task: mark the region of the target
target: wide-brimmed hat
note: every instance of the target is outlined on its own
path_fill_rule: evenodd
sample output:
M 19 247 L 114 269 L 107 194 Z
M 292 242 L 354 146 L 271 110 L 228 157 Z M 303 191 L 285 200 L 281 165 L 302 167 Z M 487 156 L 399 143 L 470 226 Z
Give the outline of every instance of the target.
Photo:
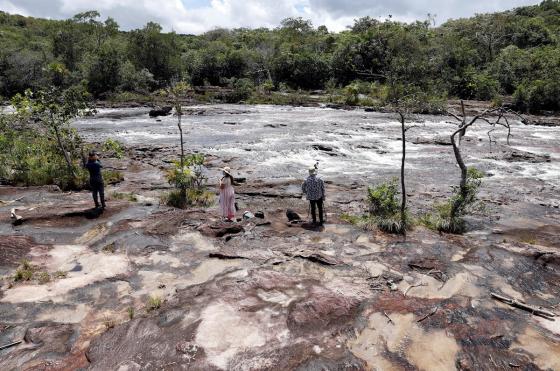
M 316 175 L 317 173 L 317 169 L 314 167 L 312 167 L 308 169 L 310 175 Z
M 223 167 L 225 168 L 221 168 L 220 170 L 229 175 L 232 176 L 230 167 Z

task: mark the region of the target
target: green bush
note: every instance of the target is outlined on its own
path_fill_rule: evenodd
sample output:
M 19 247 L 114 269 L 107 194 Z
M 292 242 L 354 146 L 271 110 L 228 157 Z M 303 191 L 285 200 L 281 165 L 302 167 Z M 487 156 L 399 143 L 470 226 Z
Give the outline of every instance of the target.
M 472 73 L 469 77 L 469 81 L 467 84 L 467 88 L 470 94 L 470 97 L 480 100 L 490 100 L 498 94 L 500 85 L 498 81 L 489 74 L 484 72 L 485 73 Z
M 226 94 L 223 99 L 229 103 L 236 103 L 247 100 L 251 95 L 254 91 L 255 87 L 252 80 L 245 78 L 239 79 L 233 79 L 233 82 L 230 83 L 231 87 L 234 90 L 231 92 Z
M 412 226 L 412 221 L 407 211 L 405 213 L 404 222 L 401 218 L 401 212 L 398 185 L 398 179 L 394 177 L 391 181 L 382 183 L 374 187 L 368 187 L 368 193 L 369 215 L 359 222 L 367 227 L 374 225 L 381 230 L 390 233 L 402 233 Z
M 156 310 L 160 308 L 162 304 L 162 299 L 158 296 L 149 296 L 148 300 L 146 304 L 146 308 L 147 312 L 150 312 Z
M 344 94 L 345 104 L 352 105 L 357 105 L 359 101 L 359 88 L 358 84 L 354 83 L 353 83 L 349 85 L 347 85 L 344 89 Z
M 398 195 L 398 180 L 395 178 L 389 182 L 385 182 L 373 187 L 368 187 L 368 195 L 369 213 L 372 215 L 384 217 L 392 215 L 400 211 L 400 207 L 397 195 Z
M 468 169 L 465 195 L 462 194 L 459 187 L 453 187 L 453 194 L 450 199 L 446 202 L 435 205 L 434 212 L 425 215 L 419 220 L 428 228 L 442 232 L 460 234 L 466 230 L 466 224 L 464 217 L 475 209 L 478 203 L 477 196 L 481 184 L 481 180 L 484 176 L 480 171 L 472 167 Z M 455 207 L 455 213 L 452 212 Z
M 35 267 L 31 265 L 31 264 L 28 259 L 23 259 L 20 265 L 16 271 L 14 275 L 14 281 L 28 281 L 32 279 L 34 274 Z
M 208 207 L 214 204 L 214 194 L 206 190 L 189 189 L 184 191 L 179 189 L 174 189 L 162 195 L 161 200 L 162 204 L 173 207 L 183 209 L 191 206 L 195 206 Z
M 105 152 L 109 152 L 109 154 L 115 157 L 121 159 L 124 155 L 124 147 L 122 143 L 116 140 L 109 138 L 104 142 L 102 146 L 102 150 Z
M 14 123 L 2 127 L 0 121 L 0 181 L 7 184 L 26 186 L 37 186 L 54 184 L 63 189 L 73 188 L 78 184 L 84 184 L 78 179 L 73 179 L 66 169 L 66 165 L 56 143 L 46 135 L 41 135 L 41 130 L 19 125 Z M 74 166 L 77 174 L 80 178 L 80 165 L 78 160 L 74 160 Z
M 167 179 L 169 183 L 175 187 L 175 189 L 162 196 L 161 199 L 162 203 L 172 207 L 183 208 L 190 206 L 201 206 L 206 207 L 212 205 L 214 195 L 206 189 L 206 178 L 204 174 L 204 165 L 205 157 L 200 154 L 193 154 L 185 157 L 183 168 L 180 161 L 175 161 L 173 166 L 167 173 Z
M 551 77 L 550 79 L 544 80 L 534 80 L 529 82 L 527 81 L 518 86 L 514 94 L 514 103 L 517 109 L 521 111 L 528 112 L 537 113 L 543 110 L 560 110 L 560 74 L 557 74 L 557 78 Z

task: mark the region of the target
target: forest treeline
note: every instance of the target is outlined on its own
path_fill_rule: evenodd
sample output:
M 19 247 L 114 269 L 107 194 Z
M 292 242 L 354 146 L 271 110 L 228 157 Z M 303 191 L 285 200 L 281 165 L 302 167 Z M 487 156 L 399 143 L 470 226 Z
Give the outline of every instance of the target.
M 163 33 L 160 25 L 150 22 L 144 28 L 123 32 L 114 19 L 101 20 L 98 11 L 85 12 L 63 21 L 40 19 L 0 13 L 0 94 L 5 100 L 28 89 L 35 90 L 52 85 L 64 88 L 81 85 L 95 97 L 103 99 L 130 94 L 146 94 L 165 87 L 175 81 L 186 81 L 193 86 L 208 85 L 228 87 L 232 92 L 229 101 L 245 100 L 254 91 L 266 92 L 299 90 L 341 90 L 358 99 L 365 96 L 383 100 L 407 92 L 410 87 L 442 97 L 455 97 L 463 99 L 500 100 L 504 96 L 513 96 L 513 103 L 519 111 L 560 110 L 560 0 L 546 0 L 538 5 L 522 7 L 499 13 L 478 15 L 466 19 L 450 20 L 438 27 L 434 27 L 432 17 L 410 24 L 394 21 L 390 17 L 383 21 L 370 17 L 359 18 L 343 32 L 333 33 L 324 26 L 315 27 L 310 21 L 299 18 L 287 18 L 275 29 L 216 29 L 200 35 L 183 35 L 175 33 Z

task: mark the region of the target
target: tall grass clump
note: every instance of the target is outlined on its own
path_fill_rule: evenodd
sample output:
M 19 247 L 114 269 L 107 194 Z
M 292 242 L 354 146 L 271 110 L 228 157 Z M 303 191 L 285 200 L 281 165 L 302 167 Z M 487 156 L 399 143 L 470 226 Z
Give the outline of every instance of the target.
M 429 228 L 441 232 L 459 234 L 466 232 L 466 227 L 465 216 L 473 212 L 480 204 L 477 197 L 478 192 L 482 182 L 483 174 L 475 168 L 470 167 L 467 172 L 467 179 L 463 193 L 459 187 L 453 187 L 453 194 L 446 202 L 435 205 L 433 212 L 425 215 L 421 218 L 421 222 Z

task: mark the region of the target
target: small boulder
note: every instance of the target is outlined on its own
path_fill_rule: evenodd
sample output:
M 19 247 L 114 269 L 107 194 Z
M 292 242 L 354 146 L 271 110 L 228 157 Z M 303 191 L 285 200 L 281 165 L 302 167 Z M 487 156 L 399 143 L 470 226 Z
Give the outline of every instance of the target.
M 290 222 L 292 221 L 301 220 L 301 217 L 294 211 L 290 209 L 289 208 L 286 212 L 286 216 Z
M 166 116 L 170 114 L 171 114 L 172 108 L 171 106 L 166 106 L 162 107 L 157 107 L 149 111 L 149 116 L 151 117 Z
M 334 148 L 333 147 L 320 144 L 316 144 L 312 145 L 312 147 L 313 149 L 325 152 L 333 152 L 334 150 Z
M 220 222 L 215 224 L 205 224 L 197 228 L 200 233 L 206 236 L 215 237 L 223 237 L 227 235 L 237 234 L 243 232 L 244 228 L 241 225 L 232 223 L 224 223 Z

